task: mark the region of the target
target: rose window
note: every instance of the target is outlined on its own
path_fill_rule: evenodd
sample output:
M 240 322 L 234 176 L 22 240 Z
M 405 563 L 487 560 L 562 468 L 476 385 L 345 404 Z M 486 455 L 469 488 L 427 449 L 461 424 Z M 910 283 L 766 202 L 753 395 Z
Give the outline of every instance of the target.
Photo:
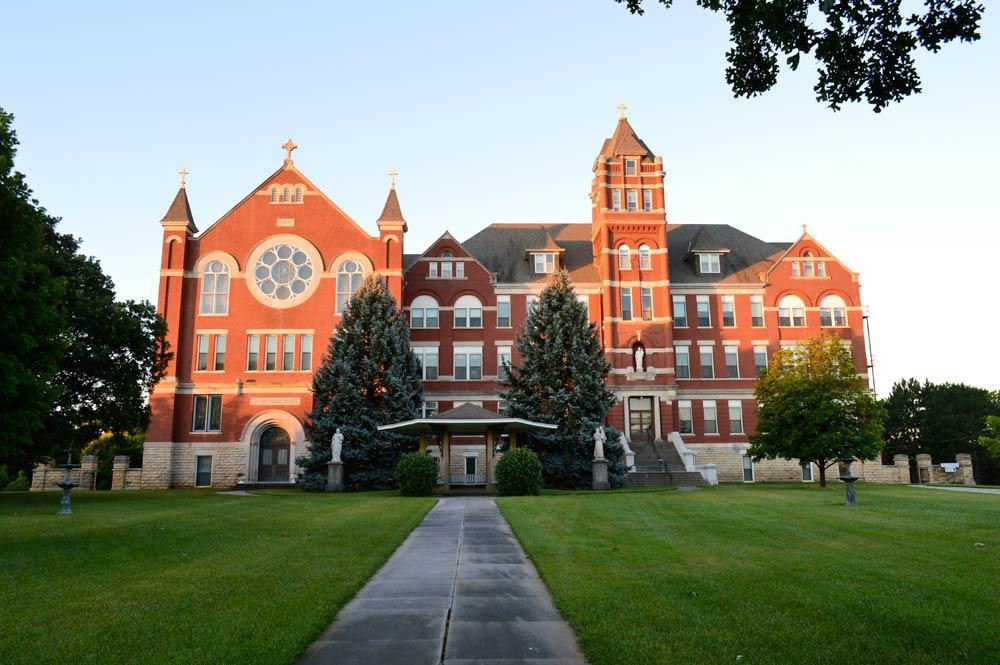
M 263 252 L 258 259 L 253 272 L 256 285 L 260 292 L 269 298 L 282 301 L 292 300 L 303 294 L 311 283 L 314 273 L 312 262 L 305 251 L 288 244 L 276 244 Z

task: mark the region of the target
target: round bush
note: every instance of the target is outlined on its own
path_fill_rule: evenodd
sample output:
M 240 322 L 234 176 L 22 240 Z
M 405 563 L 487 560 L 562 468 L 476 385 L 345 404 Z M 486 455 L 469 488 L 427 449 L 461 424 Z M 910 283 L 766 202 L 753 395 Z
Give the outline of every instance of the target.
M 537 456 L 532 450 L 525 448 L 518 448 L 504 454 L 496 464 L 496 491 L 501 496 L 512 496 L 539 495 L 542 483 L 542 466 Z
M 438 479 L 439 469 L 437 462 L 427 455 L 417 452 L 405 454 L 401 457 L 395 468 L 394 476 L 402 496 L 428 496 L 432 494 L 434 485 Z
M 20 471 L 17 477 L 6 486 L 5 491 L 27 491 L 29 488 L 29 483 L 28 479 L 23 471 Z

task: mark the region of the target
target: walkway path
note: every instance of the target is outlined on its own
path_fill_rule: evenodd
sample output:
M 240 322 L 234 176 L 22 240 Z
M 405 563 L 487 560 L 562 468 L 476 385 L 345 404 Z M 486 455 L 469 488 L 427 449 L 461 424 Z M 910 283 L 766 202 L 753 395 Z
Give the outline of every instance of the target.
M 586 665 L 570 626 L 559 616 L 544 585 L 491 497 L 447 497 L 439 503 L 313 645 L 305 653 L 299 665 L 442 665 Z
M 987 494 L 1000 494 L 1000 489 L 990 488 L 962 487 L 947 487 L 921 484 L 919 485 L 909 485 L 912 487 L 920 487 L 928 489 L 976 493 Z

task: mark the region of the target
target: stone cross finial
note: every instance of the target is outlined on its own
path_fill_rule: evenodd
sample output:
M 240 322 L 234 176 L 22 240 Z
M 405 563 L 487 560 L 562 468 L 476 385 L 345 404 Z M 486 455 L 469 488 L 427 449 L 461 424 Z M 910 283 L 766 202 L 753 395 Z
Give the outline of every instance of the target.
M 617 107 L 619 111 L 619 117 L 622 119 L 626 118 L 626 112 L 627 108 L 626 104 L 622 103 L 620 103 Z
M 801 225 L 803 234 L 806 234 L 807 232 L 807 225 L 805 224 L 803 224 Z
M 186 177 L 190 174 L 185 168 L 181 168 L 183 169 L 179 172 L 180 178 L 180 187 L 185 189 L 186 183 Z
M 395 190 L 396 184 L 396 179 L 399 173 L 394 169 L 387 173 L 389 174 L 391 181 L 391 188 Z
M 290 139 L 281 147 L 287 152 L 286 159 L 287 163 L 292 161 L 291 156 L 292 151 L 296 149 L 297 145 Z

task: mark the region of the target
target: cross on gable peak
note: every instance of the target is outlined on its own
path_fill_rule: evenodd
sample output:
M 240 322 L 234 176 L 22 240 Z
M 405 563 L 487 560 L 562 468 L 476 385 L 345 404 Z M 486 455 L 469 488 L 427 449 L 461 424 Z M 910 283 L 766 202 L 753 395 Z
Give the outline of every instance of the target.
M 282 147 L 286 152 L 286 163 L 291 163 L 292 161 L 291 155 L 293 150 L 295 150 L 298 146 L 289 138 L 287 142 L 282 145 Z
M 620 103 L 616 106 L 619 111 L 619 115 L 620 119 L 624 119 L 627 117 L 626 113 L 627 109 L 627 105 L 624 103 Z

